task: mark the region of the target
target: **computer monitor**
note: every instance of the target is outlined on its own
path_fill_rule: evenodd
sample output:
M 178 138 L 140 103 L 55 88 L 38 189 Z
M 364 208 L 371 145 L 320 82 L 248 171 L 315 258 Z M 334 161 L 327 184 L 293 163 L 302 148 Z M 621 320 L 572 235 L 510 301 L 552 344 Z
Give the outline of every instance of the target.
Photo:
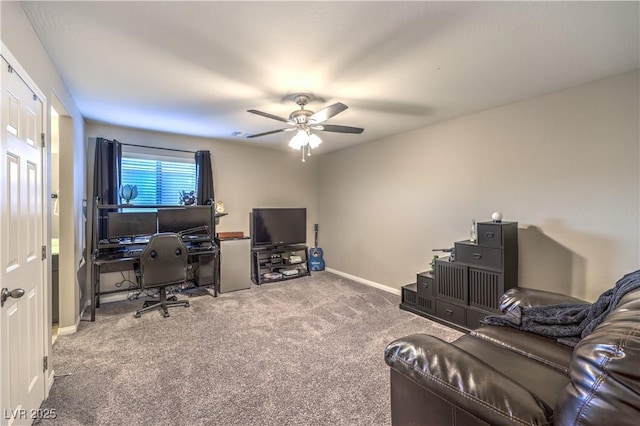
M 174 208 L 158 209 L 158 232 L 163 232 L 184 233 L 184 235 L 205 236 L 213 235 L 214 229 L 214 212 L 211 206 L 193 206 Z M 207 229 L 202 228 L 206 225 Z
M 108 212 L 108 238 L 113 239 L 141 236 L 152 235 L 157 232 L 157 212 Z

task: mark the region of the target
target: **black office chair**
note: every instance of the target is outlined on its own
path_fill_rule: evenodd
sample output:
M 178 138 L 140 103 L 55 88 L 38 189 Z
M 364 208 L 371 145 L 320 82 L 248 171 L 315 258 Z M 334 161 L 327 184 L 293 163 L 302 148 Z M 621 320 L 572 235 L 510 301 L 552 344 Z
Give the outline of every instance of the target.
M 139 318 L 141 314 L 158 308 L 162 308 L 164 317 L 169 317 L 168 306 L 182 306 L 189 307 L 189 301 L 183 300 L 167 300 L 166 291 L 167 286 L 184 283 L 186 282 L 188 265 L 188 251 L 180 236 L 174 233 L 157 233 L 151 237 L 149 242 L 141 253 L 139 282 L 142 289 L 160 288 L 159 300 L 149 300 L 144 302 L 143 307 L 136 312 L 135 317 Z

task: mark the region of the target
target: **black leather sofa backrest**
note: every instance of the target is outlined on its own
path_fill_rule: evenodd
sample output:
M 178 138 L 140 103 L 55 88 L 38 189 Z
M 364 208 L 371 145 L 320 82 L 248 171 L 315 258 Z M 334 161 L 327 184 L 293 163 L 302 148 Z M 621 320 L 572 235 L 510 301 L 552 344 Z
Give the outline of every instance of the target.
M 558 397 L 554 412 L 554 425 L 608 425 L 614 418 L 616 426 L 626 424 L 637 425 L 640 420 L 638 416 L 640 412 L 640 289 L 626 295 L 620 302 L 614 311 L 589 335 L 581 340 L 575 348 L 571 358 L 569 370 L 571 382 Z

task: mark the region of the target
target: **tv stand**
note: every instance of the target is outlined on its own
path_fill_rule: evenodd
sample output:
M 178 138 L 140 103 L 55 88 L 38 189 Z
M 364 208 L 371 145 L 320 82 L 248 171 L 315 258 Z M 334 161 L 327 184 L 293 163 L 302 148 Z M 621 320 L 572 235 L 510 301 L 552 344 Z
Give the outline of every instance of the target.
M 305 245 L 291 245 L 289 246 L 255 247 L 252 249 L 251 278 L 254 283 L 258 285 L 297 278 L 310 275 L 308 268 L 308 247 Z

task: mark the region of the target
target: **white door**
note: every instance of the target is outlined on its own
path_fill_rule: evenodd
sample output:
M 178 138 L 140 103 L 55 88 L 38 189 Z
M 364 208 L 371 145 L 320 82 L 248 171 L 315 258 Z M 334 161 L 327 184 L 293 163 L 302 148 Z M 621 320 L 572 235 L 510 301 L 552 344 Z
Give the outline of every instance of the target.
M 8 66 L 6 60 L 1 60 L 2 72 L 1 76 L 0 181 L 0 287 L 5 296 L 9 293 L 15 297 L 6 297 L 0 311 L 0 326 L 1 380 L 0 399 L 1 404 L 0 423 L 12 425 L 31 424 L 45 395 L 44 352 L 44 281 L 42 253 L 43 237 L 43 171 L 41 143 L 43 104 L 15 71 Z M 20 289 L 24 290 L 24 295 L 19 298 Z

